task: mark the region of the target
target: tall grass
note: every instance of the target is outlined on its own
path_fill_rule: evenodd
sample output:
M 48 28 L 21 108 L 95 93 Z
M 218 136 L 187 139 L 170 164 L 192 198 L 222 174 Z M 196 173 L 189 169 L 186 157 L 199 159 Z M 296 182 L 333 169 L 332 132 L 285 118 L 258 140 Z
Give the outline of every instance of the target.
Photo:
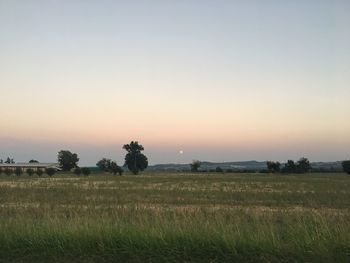
M 151 174 L 136 177 L 129 175 L 121 177 L 107 176 L 75 177 L 71 175 L 62 174 L 52 178 L 0 177 L 0 261 L 27 262 L 190 262 L 350 262 L 350 177 L 330 174 L 324 175 L 313 174 L 293 176 L 279 176 L 248 174 L 243 175 Z

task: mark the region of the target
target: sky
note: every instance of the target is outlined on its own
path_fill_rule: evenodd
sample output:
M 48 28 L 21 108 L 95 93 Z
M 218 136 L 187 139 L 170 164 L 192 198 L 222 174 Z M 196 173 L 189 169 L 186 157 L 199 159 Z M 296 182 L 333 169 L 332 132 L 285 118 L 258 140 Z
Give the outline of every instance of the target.
M 304 156 L 313 161 L 329 161 L 350 159 L 350 147 L 350 1 L 297 0 L 293 1 L 265 0 L 217 0 L 131 0 L 125 1 L 91 0 L 0 0 L 0 158 L 12 157 L 20 163 L 34 159 L 49 162 L 56 162 L 58 150 L 65 149 L 78 153 L 81 165 L 93 165 L 102 157 L 112 158 L 122 165 L 124 154 L 121 146 L 133 140 L 139 141 L 144 147 L 150 163 L 185 163 L 195 159 L 212 161 L 273 160 L 283 161 Z

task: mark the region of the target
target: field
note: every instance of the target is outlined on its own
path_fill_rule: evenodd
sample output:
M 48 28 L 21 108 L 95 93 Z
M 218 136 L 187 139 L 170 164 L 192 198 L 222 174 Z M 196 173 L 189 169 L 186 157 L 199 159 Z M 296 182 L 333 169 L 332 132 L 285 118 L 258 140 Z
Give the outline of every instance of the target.
M 271 175 L 267 174 L 215 174 L 147 173 L 139 176 L 127 175 L 123 176 L 97 175 L 82 177 L 66 174 L 58 174 L 51 178 L 22 176 L 0 176 L 0 262 L 190 262 L 350 262 L 350 176 L 338 174 Z

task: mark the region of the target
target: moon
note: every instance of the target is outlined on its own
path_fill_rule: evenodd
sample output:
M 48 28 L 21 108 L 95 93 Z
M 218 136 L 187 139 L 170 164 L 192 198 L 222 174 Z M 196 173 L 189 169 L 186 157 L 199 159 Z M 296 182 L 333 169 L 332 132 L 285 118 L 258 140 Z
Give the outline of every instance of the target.
M 185 151 L 181 150 L 179 152 L 180 155 L 184 154 L 184 152 Z

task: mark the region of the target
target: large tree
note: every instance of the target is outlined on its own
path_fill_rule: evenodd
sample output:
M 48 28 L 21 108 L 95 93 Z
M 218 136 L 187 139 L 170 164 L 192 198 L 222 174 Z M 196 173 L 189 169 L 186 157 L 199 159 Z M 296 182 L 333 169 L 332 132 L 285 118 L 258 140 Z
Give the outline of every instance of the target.
M 127 151 L 127 153 L 125 157 L 125 163 L 124 165 L 128 167 L 128 169 L 134 174 L 138 174 L 140 170 L 141 171 L 142 171 L 148 167 L 148 160 L 146 156 L 142 153 L 141 153 L 144 149 L 144 147 L 136 141 L 131 141 L 130 144 L 126 144 L 122 147 Z
M 66 150 L 61 150 L 58 154 L 58 161 L 60 166 L 63 171 L 69 171 L 74 168 L 77 167 L 77 163 L 79 162 L 79 159 L 76 153 L 71 153 L 70 151 Z

